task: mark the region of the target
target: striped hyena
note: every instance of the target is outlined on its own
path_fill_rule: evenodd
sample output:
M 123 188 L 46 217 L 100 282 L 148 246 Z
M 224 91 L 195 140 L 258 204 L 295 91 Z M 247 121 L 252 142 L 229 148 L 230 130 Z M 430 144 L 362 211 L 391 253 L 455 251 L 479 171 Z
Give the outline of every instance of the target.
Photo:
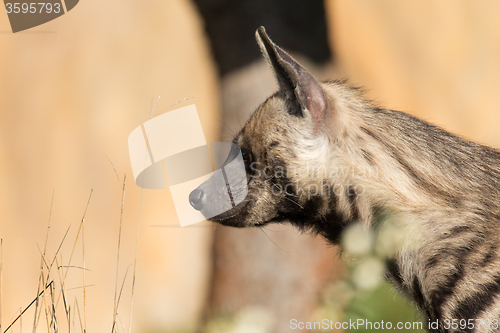
M 396 225 L 399 235 L 397 250 L 387 260 L 387 279 L 413 300 L 426 318 L 440 325 L 429 327 L 432 332 L 489 332 L 498 330 L 500 311 L 500 179 L 500 151 L 465 140 L 405 113 L 380 108 L 364 98 L 361 91 L 341 81 L 320 83 L 288 54 L 271 41 L 262 27 L 256 33 L 258 43 L 276 75 L 280 89 L 260 105 L 234 140 L 243 157 L 246 173 L 237 180 L 238 186 L 226 186 L 234 192 L 244 188 L 248 189 L 245 200 L 226 211 L 209 219 L 228 226 L 239 227 L 261 226 L 274 222 L 288 222 L 302 229 L 316 232 L 335 244 L 339 243 L 341 232 L 357 221 L 372 230 L 377 230 L 389 220 Z M 217 207 L 217 195 L 222 192 L 209 179 L 190 194 L 190 203 L 208 217 Z M 481 319 L 490 324 L 477 327 Z M 228 158 L 239 153 L 233 150 Z

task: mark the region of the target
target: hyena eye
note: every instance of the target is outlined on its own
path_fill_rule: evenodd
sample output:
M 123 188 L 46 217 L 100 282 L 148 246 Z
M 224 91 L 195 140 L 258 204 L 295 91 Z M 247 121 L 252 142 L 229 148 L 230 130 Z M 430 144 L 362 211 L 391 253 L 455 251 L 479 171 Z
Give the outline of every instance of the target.
M 241 151 L 247 175 L 251 176 L 255 174 L 255 166 L 252 166 L 256 161 L 253 154 L 251 150 L 244 148 L 246 147 L 241 147 Z
M 242 148 L 241 151 L 244 163 L 247 165 L 251 164 L 253 161 L 247 149 Z

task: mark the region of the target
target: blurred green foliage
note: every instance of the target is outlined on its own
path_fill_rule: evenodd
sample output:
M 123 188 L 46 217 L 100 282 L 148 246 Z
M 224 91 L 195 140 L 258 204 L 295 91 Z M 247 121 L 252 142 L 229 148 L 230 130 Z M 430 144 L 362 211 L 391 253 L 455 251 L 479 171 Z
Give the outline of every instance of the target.
M 342 280 L 334 283 L 331 287 L 327 289 L 322 302 L 322 306 L 315 317 L 314 321 L 320 321 L 326 318 L 334 322 L 344 322 L 348 323 L 362 320 L 365 322 L 371 322 L 373 326 L 363 324 L 354 329 L 353 326 L 342 331 L 355 333 L 374 332 L 387 332 L 402 331 L 410 333 L 422 333 L 427 332 L 423 329 L 426 324 L 420 316 L 416 308 L 402 296 L 388 283 L 384 281 L 378 285 L 378 287 L 372 290 L 361 290 L 357 289 L 350 283 Z M 397 329 L 398 322 L 401 326 L 407 324 L 407 328 Z M 332 329 L 324 329 L 316 332 L 332 332 Z M 383 327 L 380 326 L 383 320 Z
M 398 330 L 397 327 L 398 321 L 404 325 L 411 325 L 412 329 L 401 329 L 408 333 L 415 332 L 426 332 L 423 329 L 425 323 L 418 313 L 417 309 L 394 290 L 392 286 L 386 282 L 382 282 L 378 288 L 370 292 L 361 292 L 354 296 L 350 303 L 347 307 L 344 314 L 346 319 L 355 321 L 360 318 L 373 323 L 390 322 L 392 325 L 392 329 L 378 329 L 377 332 L 381 332 Z M 353 332 L 359 333 L 368 332 L 373 332 L 375 329 L 369 329 L 363 328 L 347 330 Z M 422 329 L 417 329 L 418 326 Z

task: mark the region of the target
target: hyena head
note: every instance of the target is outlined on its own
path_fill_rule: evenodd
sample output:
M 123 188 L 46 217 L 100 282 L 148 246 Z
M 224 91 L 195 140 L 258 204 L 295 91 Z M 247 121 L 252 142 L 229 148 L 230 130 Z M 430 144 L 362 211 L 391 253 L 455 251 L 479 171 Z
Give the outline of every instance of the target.
M 216 184 L 215 177 L 210 178 L 191 193 L 190 198 L 191 205 L 211 220 L 225 225 L 237 227 L 261 226 L 271 222 L 289 221 L 303 228 L 313 228 L 333 241 L 349 221 L 360 218 L 355 203 L 363 189 L 345 179 L 350 172 L 338 172 L 346 153 L 341 141 L 345 120 L 336 110 L 348 101 L 350 105 L 362 107 L 363 102 L 355 90 L 346 88 L 342 83 L 320 83 L 305 69 L 287 53 L 272 42 L 262 26 L 256 33 L 256 38 L 263 54 L 270 64 L 277 78 L 280 89 L 260 105 L 233 141 L 240 149 L 233 149 L 229 155 L 227 162 L 231 161 L 241 151 L 246 173 L 226 187 Z M 217 204 L 223 193 L 229 190 L 233 197 L 238 196 L 236 192 L 243 189 L 249 190 L 245 198 L 230 209 L 214 216 L 213 212 L 221 207 Z

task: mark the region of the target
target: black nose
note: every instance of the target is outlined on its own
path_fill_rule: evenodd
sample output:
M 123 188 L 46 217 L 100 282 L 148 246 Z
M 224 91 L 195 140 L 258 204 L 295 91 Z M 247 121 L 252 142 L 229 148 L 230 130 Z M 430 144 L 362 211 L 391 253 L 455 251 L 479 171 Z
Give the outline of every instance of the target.
M 204 205 L 205 195 L 202 189 L 197 188 L 190 193 L 189 197 L 189 201 L 192 207 L 199 211 L 201 211 L 202 210 Z

